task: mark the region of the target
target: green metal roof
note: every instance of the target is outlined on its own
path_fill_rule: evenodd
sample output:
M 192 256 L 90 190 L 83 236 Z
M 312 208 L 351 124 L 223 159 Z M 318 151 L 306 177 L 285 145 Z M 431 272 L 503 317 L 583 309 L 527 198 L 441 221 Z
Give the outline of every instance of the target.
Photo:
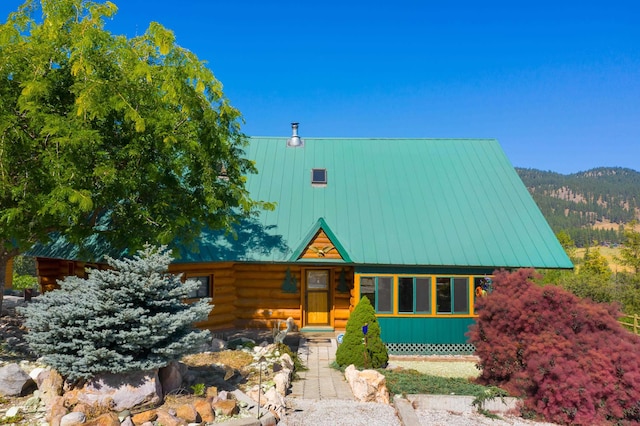
M 181 250 L 180 262 L 241 261 L 272 262 L 312 262 L 297 259 L 318 230 L 323 229 L 345 262 L 361 265 L 476 267 L 492 268 L 505 267 L 572 268 L 571 262 L 496 140 L 480 139 L 397 139 L 307 138 L 302 147 L 287 147 L 287 137 L 252 137 L 245 155 L 256 162 L 260 174 L 248 176 L 247 188 L 254 199 L 278 203 L 276 209 L 242 221 L 235 231 L 236 237 L 216 231 L 203 232 L 196 252 Z M 60 239 L 46 246 L 37 245 L 30 252 L 35 256 L 74 259 L 83 258 L 76 248 Z M 313 168 L 327 169 L 327 185 L 311 185 Z M 95 257 L 100 258 L 100 244 L 96 244 Z M 317 262 L 328 262 L 320 257 Z
M 203 233 L 198 253 L 183 252 L 180 262 L 234 260 L 273 262 L 294 261 L 320 227 L 324 230 L 347 262 L 376 265 L 425 265 L 507 267 L 571 268 L 572 264 L 541 213 L 496 140 L 440 139 L 398 139 L 306 138 L 303 147 L 287 147 L 285 137 L 252 137 L 245 155 L 256 162 L 260 174 L 248 176 L 247 187 L 253 199 L 278 203 L 275 211 L 262 211 L 258 217 L 245 221 L 237 229 L 238 239 L 212 232 Z M 311 185 L 311 175 L 314 168 L 327 169 L 327 185 Z

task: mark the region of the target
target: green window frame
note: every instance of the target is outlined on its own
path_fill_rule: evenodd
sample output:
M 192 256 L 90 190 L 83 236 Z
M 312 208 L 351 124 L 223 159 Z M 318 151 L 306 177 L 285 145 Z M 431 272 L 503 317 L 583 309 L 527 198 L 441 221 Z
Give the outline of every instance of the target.
M 397 310 L 399 314 L 427 314 L 431 313 L 431 295 L 432 289 L 430 277 L 400 276 L 398 279 L 398 291 Z
M 469 289 L 469 281 L 468 277 L 436 277 L 436 314 L 469 314 L 470 310 Z
M 362 276 L 360 279 L 360 297 L 367 297 L 377 313 L 393 313 L 393 292 L 394 276 Z

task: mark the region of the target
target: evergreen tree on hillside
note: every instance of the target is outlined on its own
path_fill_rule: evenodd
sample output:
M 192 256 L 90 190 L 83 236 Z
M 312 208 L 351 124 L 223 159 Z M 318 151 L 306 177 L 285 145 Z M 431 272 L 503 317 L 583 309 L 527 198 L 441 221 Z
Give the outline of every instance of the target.
M 635 228 L 637 224 L 637 221 L 631 221 L 624 230 L 624 235 L 623 246 L 620 251 L 620 256 L 616 260 L 622 264 L 631 267 L 636 274 L 640 273 L 640 232 L 636 231 Z
M 630 222 L 638 216 L 638 203 L 640 196 L 640 173 L 634 170 L 622 168 L 598 168 L 583 172 L 568 175 L 531 169 L 517 168 L 517 172 L 551 227 L 556 233 L 565 230 L 575 242 L 577 247 L 585 247 L 595 240 L 613 243 L 621 243 L 624 237 L 618 229 L 619 225 Z M 595 229 L 595 223 L 606 221 L 611 223 L 610 229 Z
M 188 305 L 183 301 L 199 284 L 193 281 L 182 282 L 180 277 L 166 272 L 172 259 L 166 247 L 158 248 L 147 246 L 132 258 L 123 260 L 108 259 L 111 270 L 91 270 L 87 279 L 68 277 L 60 282 L 61 288 L 44 294 L 23 310 L 28 328 L 27 340 L 32 350 L 44 357 L 45 362 L 70 380 L 92 377 L 99 373 L 113 373 L 160 368 L 188 353 L 198 349 L 206 342 L 210 332 L 195 329 L 193 323 L 206 319 L 212 307 L 208 298 Z

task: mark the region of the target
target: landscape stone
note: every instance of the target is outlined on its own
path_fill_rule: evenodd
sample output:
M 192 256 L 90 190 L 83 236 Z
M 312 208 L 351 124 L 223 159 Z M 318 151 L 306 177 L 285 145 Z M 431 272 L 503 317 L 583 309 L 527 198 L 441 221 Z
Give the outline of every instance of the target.
M 187 426 L 187 422 L 183 420 L 178 418 L 167 411 L 161 409 L 157 411 L 158 416 L 157 419 L 157 423 L 163 426 Z
M 211 400 L 218 397 L 218 390 L 216 386 L 210 386 L 206 388 L 206 390 L 205 395 L 208 400 Z
M 267 403 L 263 405 L 266 409 L 272 412 L 276 415 L 278 419 L 282 418 L 284 416 L 286 407 L 285 408 L 285 403 L 284 396 L 279 393 L 274 386 L 266 391 L 265 396 Z
M 135 426 L 130 416 L 128 417 L 127 417 L 121 421 L 121 426 Z
M 215 413 L 210 403 L 205 399 L 199 399 L 194 400 L 194 406 L 196 410 L 200 416 L 201 420 L 208 423 L 215 421 Z
M 17 406 L 11 406 L 6 412 L 4 416 L 5 417 L 9 418 L 13 417 L 17 415 L 22 411 L 21 407 Z
M 89 405 L 108 408 L 116 411 L 120 411 L 142 405 L 156 405 L 162 401 L 162 390 L 156 369 L 151 371 L 138 371 L 119 374 L 105 373 L 97 375 L 91 379 L 81 388 L 72 390 L 66 393 L 64 397 L 69 406 L 79 403 L 84 403 Z
M 60 426 L 77 426 L 85 423 L 86 417 L 83 412 L 72 412 L 65 415 L 61 418 L 60 422 Z
M 125 410 L 118 413 L 118 418 L 121 422 L 125 419 L 129 417 L 130 417 L 131 413 L 129 410 Z
M 36 380 L 38 387 L 40 399 L 47 408 L 51 405 L 53 399 L 62 395 L 64 380 L 58 372 L 54 370 L 45 370 L 38 375 Z
M 175 408 L 176 416 L 188 422 L 189 423 L 193 423 L 197 421 L 199 415 L 194 405 L 190 404 L 183 404 Z
M 28 373 L 32 380 L 37 383 L 37 379 L 39 375 L 48 369 L 41 367 L 37 367 L 33 369 Z
M 212 404 L 212 408 L 217 412 L 215 413 L 219 412 L 223 415 L 228 416 L 232 416 L 238 414 L 239 410 L 236 401 L 231 399 L 226 400 L 218 400 Z
M 246 393 L 246 395 L 251 398 L 251 399 L 257 403 L 259 402 L 262 407 L 266 404 L 267 400 L 260 386 L 256 385 L 249 389 Z
M 212 338 L 210 347 L 212 352 L 219 352 L 225 349 L 226 347 L 226 343 L 224 340 L 216 338 Z
M 174 360 L 165 367 L 159 369 L 159 373 L 158 373 L 164 396 L 183 387 L 183 380 L 189 368 L 184 364 Z
M 277 373 L 276 374 L 273 379 L 277 392 L 284 396 L 289 388 L 290 384 L 291 376 L 291 370 L 285 368 Z
M 47 406 L 46 415 L 46 419 L 49 420 L 51 426 L 60 426 L 60 419 L 69 412 L 68 411 L 64 404 L 64 398 L 61 396 L 56 396 L 51 399 L 49 406 Z
M 271 412 L 267 412 L 267 413 L 261 416 L 259 420 L 260 420 L 260 425 L 263 426 L 273 426 L 277 425 L 279 417 L 278 417 L 273 413 Z
M 25 401 L 23 405 L 25 411 L 30 412 L 36 412 L 40 406 L 41 402 L 41 400 L 39 397 L 35 395 Z
M 373 402 L 389 404 L 389 393 L 386 387 L 386 380 L 384 375 L 374 370 L 368 370 L 358 371 L 352 363 L 345 370 L 345 377 L 351 388 L 355 398 L 361 402 Z
M 279 358 L 279 362 L 283 368 L 289 369 L 289 370 L 293 371 L 294 369 L 294 363 L 291 357 L 288 353 L 283 353 Z
M 90 408 L 87 404 L 81 403 L 79 403 L 74 406 L 73 407 L 71 411 L 74 412 L 81 412 L 86 414 L 90 412 Z
M 0 368 L 0 396 L 23 396 L 27 395 L 36 389 L 36 384 L 26 372 L 21 369 L 19 365 L 15 363 L 11 363 Z
M 141 425 L 147 422 L 152 422 L 156 420 L 158 416 L 156 410 L 149 410 L 139 413 L 135 414 L 132 416 L 132 420 L 135 425 Z
M 85 426 L 120 426 L 121 424 L 119 419 L 117 413 L 113 412 L 109 412 L 104 414 L 89 422 L 85 423 Z

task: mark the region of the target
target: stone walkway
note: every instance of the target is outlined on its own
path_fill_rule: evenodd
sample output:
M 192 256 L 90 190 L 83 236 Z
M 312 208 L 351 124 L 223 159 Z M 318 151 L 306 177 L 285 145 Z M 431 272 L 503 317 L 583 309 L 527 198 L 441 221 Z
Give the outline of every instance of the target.
M 287 397 L 318 400 L 334 399 L 347 400 L 355 400 L 350 388 L 343 375 L 340 371 L 333 369 L 330 365 L 335 359 L 337 345 L 334 337 L 326 334 L 309 334 L 301 338 L 298 354 L 304 364 L 309 369 L 298 373 L 299 379 L 292 383 L 291 393 Z

